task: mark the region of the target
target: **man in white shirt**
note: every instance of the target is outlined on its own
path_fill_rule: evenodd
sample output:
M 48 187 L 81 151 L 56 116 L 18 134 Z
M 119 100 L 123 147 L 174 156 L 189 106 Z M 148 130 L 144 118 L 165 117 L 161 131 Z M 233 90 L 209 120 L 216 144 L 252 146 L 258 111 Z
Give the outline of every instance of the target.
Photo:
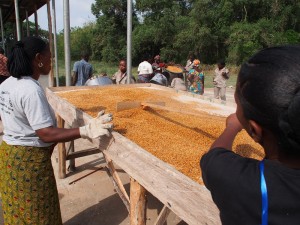
M 152 65 L 147 61 L 149 57 L 145 56 L 143 58 L 143 62 L 140 63 L 138 67 L 138 82 L 141 83 L 149 83 L 150 79 L 151 80 L 153 73 Z

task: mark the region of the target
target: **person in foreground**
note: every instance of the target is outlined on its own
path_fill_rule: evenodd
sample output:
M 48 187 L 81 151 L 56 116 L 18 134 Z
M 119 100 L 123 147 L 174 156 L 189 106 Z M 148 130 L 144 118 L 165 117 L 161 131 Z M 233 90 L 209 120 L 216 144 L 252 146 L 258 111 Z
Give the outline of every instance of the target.
M 300 46 L 280 46 L 262 50 L 250 58 L 247 62 L 243 64 L 239 73 L 236 88 L 235 97 L 237 105 L 236 113 L 229 116 L 226 121 L 226 127 L 222 134 L 212 145 L 210 151 L 203 156 L 200 163 L 204 183 L 211 193 L 213 200 L 219 208 L 222 224 L 259 224 L 266 225 L 299 224 L 300 218 L 300 90 Z M 264 148 L 265 158 L 261 161 L 254 159 L 246 158 L 232 152 L 232 146 L 235 136 L 244 128 L 252 138 Z
M 13 48 L 8 60 L 8 69 L 11 76 L 2 83 L 0 87 L 1 98 L 0 99 L 0 113 L 3 125 L 3 140 L 0 146 L 0 187 L 5 224 L 18 225 L 32 224 L 45 225 L 61 225 L 62 223 L 57 188 L 51 161 L 51 154 L 57 142 L 65 142 L 80 138 L 95 138 L 105 135 L 109 135 L 109 129 L 112 128 L 112 124 L 106 123 L 112 121 L 112 115 L 101 112 L 85 126 L 77 128 L 65 129 L 56 127 L 55 115 L 47 101 L 44 91 L 38 81 L 40 76 L 49 74 L 51 67 L 51 56 L 49 45 L 41 39 L 37 37 L 28 37 L 22 41 L 18 41 Z

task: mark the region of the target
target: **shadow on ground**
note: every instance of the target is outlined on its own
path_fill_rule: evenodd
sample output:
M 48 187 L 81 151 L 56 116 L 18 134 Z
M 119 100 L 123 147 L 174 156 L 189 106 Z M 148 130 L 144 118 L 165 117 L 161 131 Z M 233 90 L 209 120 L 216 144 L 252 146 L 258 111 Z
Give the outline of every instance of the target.
M 80 225 L 84 224 L 91 225 L 118 225 L 128 218 L 128 212 L 125 206 L 121 200 L 118 194 L 114 194 L 105 199 L 104 199 L 97 204 L 93 206 L 86 209 L 64 223 L 64 225 Z M 147 195 L 147 209 L 153 210 L 157 216 L 163 207 L 163 204 L 152 195 L 149 192 Z M 186 223 L 176 216 L 175 214 L 171 213 L 168 218 L 164 225 L 172 224 L 181 225 L 188 225 Z M 155 220 L 148 215 L 146 219 L 146 224 L 154 224 Z M 124 185 L 124 186 L 128 194 L 129 192 L 129 184 Z

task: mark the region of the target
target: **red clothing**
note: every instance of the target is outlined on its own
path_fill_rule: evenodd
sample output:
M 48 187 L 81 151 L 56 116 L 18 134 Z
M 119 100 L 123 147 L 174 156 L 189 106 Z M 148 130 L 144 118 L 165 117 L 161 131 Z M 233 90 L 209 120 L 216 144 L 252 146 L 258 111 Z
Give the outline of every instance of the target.
M 3 56 L 5 55 L 0 54 L 0 75 L 4 76 L 8 76 L 10 75 L 7 68 L 7 61 L 8 61 L 7 57 Z

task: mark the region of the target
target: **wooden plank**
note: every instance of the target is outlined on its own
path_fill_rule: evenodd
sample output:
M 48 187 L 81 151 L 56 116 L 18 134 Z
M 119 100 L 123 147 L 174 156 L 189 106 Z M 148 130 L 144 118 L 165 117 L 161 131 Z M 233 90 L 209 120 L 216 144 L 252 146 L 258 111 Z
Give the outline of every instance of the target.
M 66 159 L 69 160 L 82 157 L 98 153 L 100 153 L 100 150 L 99 149 L 95 147 L 96 148 L 82 150 L 80 151 L 73 152 L 67 155 Z
M 159 215 L 154 223 L 154 225 L 163 225 L 165 222 L 167 218 L 171 211 L 165 204 Z
M 139 184 L 135 179 L 131 178 L 130 179 L 130 225 L 146 225 L 146 189 Z

